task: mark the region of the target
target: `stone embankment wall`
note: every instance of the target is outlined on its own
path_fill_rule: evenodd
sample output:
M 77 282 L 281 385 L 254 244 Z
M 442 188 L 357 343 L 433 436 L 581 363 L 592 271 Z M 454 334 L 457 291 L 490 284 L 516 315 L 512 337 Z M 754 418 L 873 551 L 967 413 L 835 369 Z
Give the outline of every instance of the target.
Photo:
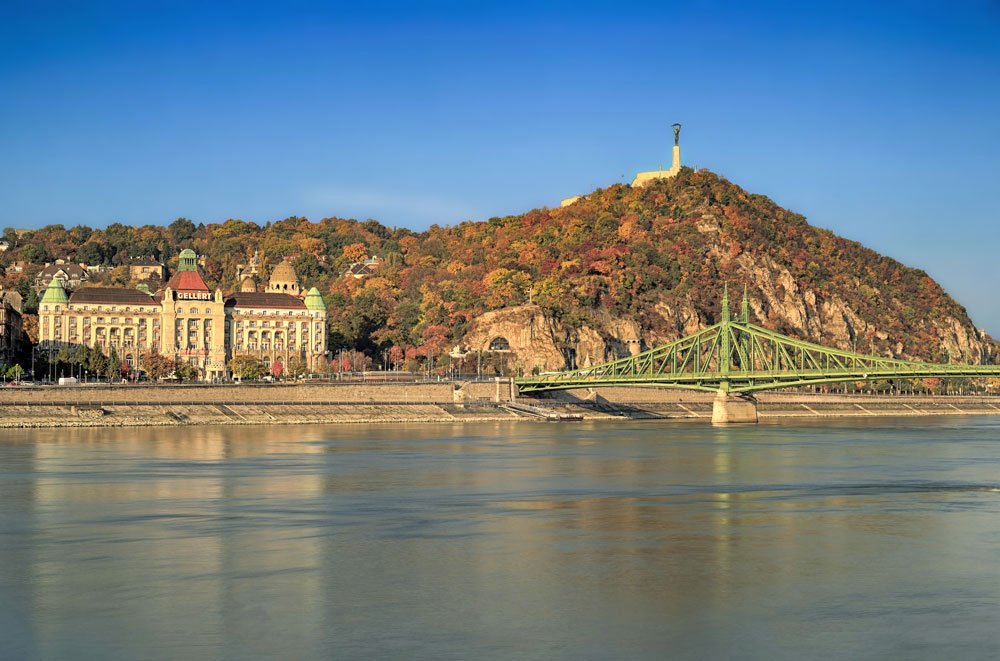
M 509 380 L 475 382 L 327 384 L 247 386 L 79 386 L 0 389 L 0 427 L 50 427 L 223 425 L 326 423 L 445 422 L 513 420 L 523 417 L 518 412 L 504 407 L 512 395 Z M 779 392 L 762 394 L 758 399 L 759 419 L 943 415 L 1000 414 L 1000 397 L 954 397 L 815 395 Z M 543 398 L 518 398 L 524 402 L 561 412 L 581 414 L 585 419 L 711 419 L 713 394 L 650 388 L 632 387 L 558 392 Z
M 452 403 L 454 387 L 450 382 L 435 383 L 353 383 L 270 385 L 248 385 L 216 386 L 212 385 L 92 386 L 87 385 L 26 387 L 0 389 L 0 405 L 11 403 L 37 404 L 51 402 L 140 402 L 150 404 L 162 404 L 183 402 L 202 403 L 219 403 L 281 402 L 300 403 L 333 402 L 361 403 L 368 402 L 439 403 Z
M 465 420 L 515 420 L 519 415 L 502 409 L 500 405 L 510 401 L 512 393 L 509 380 L 484 382 L 291 384 L 226 386 L 200 385 L 150 385 L 9 387 L 0 390 L 0 427 L 134 426 L 139 425 L 347 423 L 374 422 L 445 422 Z

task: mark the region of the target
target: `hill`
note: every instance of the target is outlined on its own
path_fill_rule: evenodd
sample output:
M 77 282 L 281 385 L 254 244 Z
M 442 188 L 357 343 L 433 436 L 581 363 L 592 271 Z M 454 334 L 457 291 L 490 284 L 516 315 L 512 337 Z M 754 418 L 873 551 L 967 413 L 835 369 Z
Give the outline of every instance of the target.
M 911 359 L 992 361 L 996 344 L 974 327 L 966 312 L 928 275 L 825 230 L 810 226 L 801 215 L 785 210 L 764 196 L 751 194 L 712 172 L 683 169 L 677 177 L 635 189 L 619 184 L 587 194 L 568 207 L 535 209 L 524 214 L 414 232 L 387 228 L 376 222 L 330 218 L 314 223 L 295 217 L 261 226 L 236 220 L 201 227 L 181 218 L 167 227 L 113 225 L 104 230 L 52 226 L 28 233 L 4 232 L 12 247 L 0 260 L 2 268 L 21 258 L 36 262 L 61 256 L 113 266 L 147 255 L 168 261 L 186 246 L 206 256 L 206 279 L 227 289 L 235 286 L 235 266 L 257 247 L 275 264 L 284 255 L 296 255 L 294 265 L 307 286 L 318 286 L 329 304 L 331 348 L 358 348 L 376 356 L 396 346 L 413 358 L 442 355 L 457 344 L 482 349 L 494 334 L 523 332 L 549 356 L 540 364 L 549 369 L 572 363 L 592 362 L 639 347 L 650 347 L 715 322 L 723 283 L 739 294 L 746 285 L 754 321 L 788 334 L 832 346 Z M 357 279 L 340 275 L 348 264 L 370 254 L 384 259 L 375 275 Z M 7 270 L 6 284 L 27 291 L 25 276 Z M 128 279 L 112 267 L 110 278 Z

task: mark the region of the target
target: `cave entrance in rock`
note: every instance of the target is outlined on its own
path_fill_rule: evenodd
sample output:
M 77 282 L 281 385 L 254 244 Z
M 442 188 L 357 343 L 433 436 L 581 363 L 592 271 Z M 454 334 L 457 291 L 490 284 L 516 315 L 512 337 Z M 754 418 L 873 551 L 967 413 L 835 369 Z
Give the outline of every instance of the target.
M 507 339 L 501 336 L 499 336 L 490 341 L 489 348 L 490 351 L 510 351 L 510 345 Z

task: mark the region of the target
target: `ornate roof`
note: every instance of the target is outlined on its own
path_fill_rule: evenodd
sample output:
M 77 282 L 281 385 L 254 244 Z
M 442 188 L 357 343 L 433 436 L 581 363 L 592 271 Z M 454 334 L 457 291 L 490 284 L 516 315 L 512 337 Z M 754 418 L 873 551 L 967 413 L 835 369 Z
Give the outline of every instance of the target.
M 171 288 L 176 291 L 203 292 L 211 291 L 199 273 L 195 270 L 179 270 L 169 279 L 165 286 Z
M 268 285 L 268 290 L 275 292 L 290 292 L 293 294 L 299 294 L 300 287 L 297 276 L 291 264 L 290 260 L 287 258 L 276 266 L 271 275 Z
M 294 309 L 307 309 L 306 303 L 298 297 L 289 294 L 269 292 L 238 292 L 230 295 L 225 302 L 225 307 L 248 308 L 271 308 Z
M 272 273 L 271 278 L 272 280 L 293 281 L 297 280 L 297 276 L 289 260 L 286 259 L 279 263 Z
M 181 251 L 178 257 L 178 271 L 197 271 L 197 255 L 192 249 L 188 248 Z
M 257 288 L 257 282 L 256 278 L 252 275 L 247 275 L 242 278 L 240 286 L 240 291 L 245 293 L 249 292 L 251 293 L 256 292 Z
M 100 304 L 111 303 L 152 305 L 157 302 L 148 294 L 137 289 L 110 287 L 84 287 L 71 294 L 69 301 L 74 304 L 85 303 L 96 303 Z
M 55 278 L 52 278 L 45 291 L 40 302 L 43 303 L 67 303 L 68 299 L 64 288 L 60 280 Z
M 316 287 L 312 287 L 307 294 L 304 301 L 306 308 L 313 310 L 326 310 L 326 306 L 319 291 Z

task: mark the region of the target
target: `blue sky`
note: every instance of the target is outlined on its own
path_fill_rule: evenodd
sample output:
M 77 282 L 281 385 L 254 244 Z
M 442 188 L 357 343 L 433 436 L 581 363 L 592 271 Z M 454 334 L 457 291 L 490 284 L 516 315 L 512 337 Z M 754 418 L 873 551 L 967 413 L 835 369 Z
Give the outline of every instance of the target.
M 928 272 L 968 307 L 975 321 L 1000 337 L 1000 204 L 1000 4 L 995 0 L 933 2 L 565 2 L 551 3 L 399 2 L 76 2 L 0 0 L 0 226 L 33 227 L 49 224 L 166 223 L 181 215 L 207 223 L 233 217 L 262 222 L 294 215 L 370 218 L 415 229 L 524 211 L 630 177 L 669 160 L 669 123 L 681 121 L 685 163 L 708 168 L 829 228 Z

